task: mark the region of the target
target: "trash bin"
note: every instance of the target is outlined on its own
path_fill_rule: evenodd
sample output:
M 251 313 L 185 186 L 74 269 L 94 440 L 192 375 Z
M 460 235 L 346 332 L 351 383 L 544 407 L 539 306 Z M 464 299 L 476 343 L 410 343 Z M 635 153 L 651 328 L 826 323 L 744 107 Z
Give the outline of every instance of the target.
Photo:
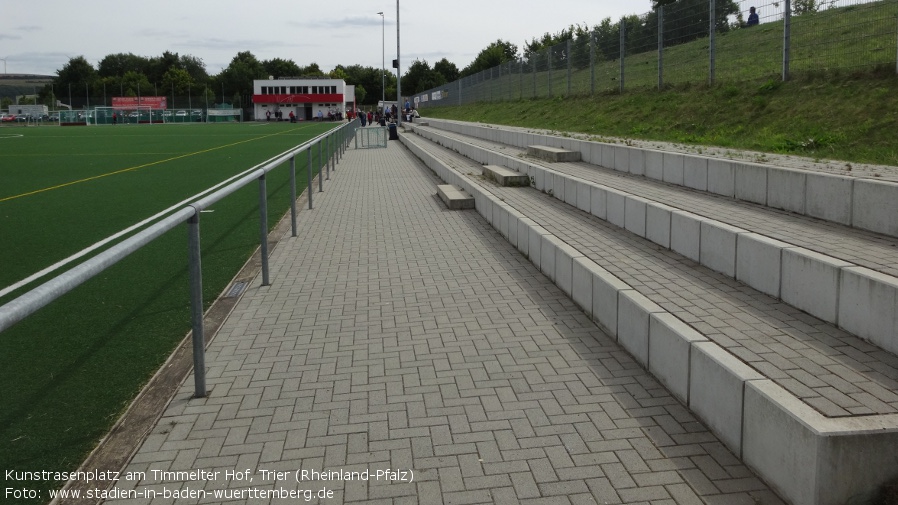
M 388 129 L 389 127 L 389 140 L 399 140 L 398 136 L 398 132 L 396 123 L 390 123 Z

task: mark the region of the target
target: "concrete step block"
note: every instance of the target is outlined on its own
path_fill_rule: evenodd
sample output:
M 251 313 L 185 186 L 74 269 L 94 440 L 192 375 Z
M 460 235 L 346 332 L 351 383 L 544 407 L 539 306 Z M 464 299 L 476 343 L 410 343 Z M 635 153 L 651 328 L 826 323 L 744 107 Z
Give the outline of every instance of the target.
M 782 250 L 782 269 L 781 290 L 782 300 L 791 305 L 833 324 L 837 322 L 839 298 L 839 284 L 842 268 L 853 266 L 850 263 L 802 248 L 797 247 Z
M 708 341 L 707 338 L 672 314 L 666 312 L 650 314 L 648 370 L 654 375 L 678 398 L 685 404 L 689 405 L 690 362 L 693 343 Z
M 454 185 L 437 185 L 437 193 L 441 199 L 447 206 L 451 210 L 456 210 L 471 209 L 475 208 L 475 201 L 473 197 Z
M 530 180 L 527 175 L 498 165 L 484 165 L 482 168 L 484 177 L 493 180 L 501 186 L 512 187 L 526 187 L 530 186 Z
M 838 324 L 846 330 L 872 342 L 883 349 L 898 355 L 898 279 L 863 267 L 850 267 L 841 269 Z
M 626 289 L 619 292 L 617 323 L 618 327 L 617 337 L 619 342 L 634 358 L 641 365 L 647 368 L 649 364 L 649 353 L 650 319 L 651 315 L 666 313 L 664 309 L 633 289 Z
M 542 145 L 527 145 L 527 152 L 528 156 L 531 156 L 551 162 L 577 162 L 581 160 L 581 153 L 577 151 Z

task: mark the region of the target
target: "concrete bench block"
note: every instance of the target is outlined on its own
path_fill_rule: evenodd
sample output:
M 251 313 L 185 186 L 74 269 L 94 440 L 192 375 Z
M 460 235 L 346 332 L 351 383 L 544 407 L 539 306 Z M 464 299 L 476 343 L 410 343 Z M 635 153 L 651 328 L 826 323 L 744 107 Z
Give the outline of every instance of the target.
M 591 213 L 591 193 L 593 185 L 586 181 L 581 181 L 577 182 L 576 190 L 577 196 L 576 201 L 576 205 L 579 210 L 589 213 Z
M 573 286 L 574 282 L 573 273 L 573 260 L 584 257 L 578 250 L 566 243 L 560 241 L 556 246 L 555 257 L 556 268 L 555 271 L 555 281 L 559 288 L 566 293 L 569 297 L 573 298 Z
M 793 247 L 793 245 L 754 233 L 738 234 L 737 244 L 736 279 L 761 292 L 777 298 L 781 296 L 780 288 L 781 284 L 781 262 L 782 250 Z
M 708 159 L 703 157 L 684 155 L 684 186 L 701 191 L 707 191 L 708 187 Z
M 437 193 L 443 201 L 449 209 L 453 210 L 472 209 L 475 207 L 474 197 L 466 193 L 459 188 L 450 184 L 440 184 L 437 188 Z
M 524 217 L 521 213 L 514 209 L 509 207 L 507 211 L 508 212 L 507 225 L 507 237 L 508 242 L 517 248 L 518 236 L 518 224 L 520 219 Z
M 535 224 L 529 228 L 528 256 L 533 264 L 542 271 L 542 249 L 543 237 L 550 234 L 549 232 L 541 226 Z M 553 270 L 554 268 L 554 257 L 553 259 Z
M 571 296 L 574 302 L 584 310 L 588 315 L 593 316 L 593 282 L 594 273 L 597 269 L 598 265 L 590 259 L 583 256 L 575 257 L 572 263 L 572 272 L 573 280 Z
M 685 404 L 689 405 L 690 358 L 693 343 L 707 341 L 704 336 L 672 314 L 666 313 L 652 314 L 650 318 L 648 370 L 656 377 L 678 398 Z
M 533 184 L 534 188 L 540 191 L 545 191 L 545 170 L 541 168 L 537 167 L 533 167 L 530 175 L 533 179 Z
M 552 234 L 541 235 L 540 250 L 540 271 L 547 276 L 551 281 L 556 282 L 556 259 L 557 249 L 560 244 L 560 240 Z
M 526 186 L 530 185 L 529 177 L 525 174 L 520 173 L 498 165 L 486 165 L 482 168 L 484 177 L 493 180 L 501 186 L 509 186 L 513 187 Z
M 555 189 L 554 190 L 555 180 L 555 171 L 548 169 L 543 169 L 543 192 L 550 195 L 554 195 Z
M 517 249 L 523 254 L 529 258 L 530 238 L 532 228 L 537 226 L 535 222 L 528 218 L 524 217 L 519 220 L 517 224 L 518 226 L 518 232 Z
M 898 280 L 894 277 L 862 267 L 850 267 L 842 269 L 841 274 L 839 305 L 839 326 L 846 330 L 872 342 L 884 350 L 898 354 Z
M 784 168 L 775 168 L 771 167 L 768 171 L 768 187 L 767 206 L 801 214 L 805 214 L 806 208 L 806 192 L 807 172 L 803 171 Z
M 645 151 L 641 149 L 630 148 L 629 150 L 628 165 L 627 172 L 634 175 L 645 175 L 646 172 Z
M 630 290 L 630 286 L 600 266 L 596 265 L 592 272 L 593 299 L 592 314 L 593 320 L 609 335 L 616 338 L 618 334 L 619 293 L 625 290 Z
M 768 185 L 767 174 L 768 170 L 766 166 L 746 163 L 734 164 L 735 188 L 735 198 L 763 205 L 767 205 L 767 189 Z
M 616 156 L 615 146 L 608 144 L 603 144 L 602 153 L 602 160 L 600 165 L 605 168 L 614 169 L 615 165 L 615 154 Z
M 584 158 L 583 162 L 584 161 L 597 166 L 601 166 L 603 149 L 604 145 L 598 142 L 589 142 L 589 149 L 590 153 L 588 157 Z
M 624 290 L 619 293 L 617 322 L 618 326 L 617 338 L 619 343 L 644 367 L 648 367 L 649 357 L 650 319 L 652 314 L 667 313 L 664 309 L 641 294 L 633 290 Z
M 565 180 L 565 186 L 564 199 L 565 203 L 574 207 L 577 207 L 578 188 L 577 187 L 581 181 L 574 177 L 569 176 Z
M 509 212 L 510 208 L 504 203 L 494 203 L 493 208 L 493 214 L 494 226 L 497 230 L 504 238 L 508 239 L 509 235 Z
M 630 195 L 625 196 L 625 228 L 629 231 L 641 237 L 645 237 L 646 231 L 646 207 L 650 202 L 646 199 Z
M 665 248 L 670 248 L 671 220 L 671 214 L 679 209 L 655 202 L 650 202 L 646 207 L 646 229 L 645 238 Z
M 658 180 L 663 180 L 664 174 L 664 167 L 663 152 L 647 150 L 644 153 L 644 160 L 645 164 L 644 171 L 644 175 L 648 178 Z
M 851 226 L 851 218 L 853 195 L 853 178 L 844 177 L 812 172 L 807 174 L 806 215 Z
M 606 220 L 610 223 L 622 228 L 624 228 L 626 223 L 625 222 L 626 200 L 627 194 L 623 192 L 610 188 L 606 188 Z
M 830 323 L 837 323 L 839 296 L 839 284 L 842 268 L 853 266 L 850 263 L 802 248 L 783 249 L 782 263 L 781 297 L 783 301 Z
M 689 212 L 679 210 L 671 213 L 670 249 L 696 262 L 700 262 L 701 244 L 701 224 L 705 219 Z
M 606 220 L 607 216 L 607 195 L 606 188 L 604 187 L 592 185 L 590 188 L 590 214 L 600 219 Z
M 708 191 L 712 193 L 724 196 L 731 197 L 735 197 L 735 177 L 734 164 L 731 160 L 713 159 L 708 159 Z
M 554 172 L 553 190 L 552 195 L 557 199 L 563 202 L 565 201 L 565 197 L 566 183 L 568 178 L 570 177 L 565 174 Z
M 859 179 L 854 182 L 853 209 L 852 214 L 853 226 L 864 229 L 888 235 L 894 237 L 898 237 L 898 183 Z
M 614 151 L 614 163 L 612 168 L 616 171 L 627 173 L 629 170 L 629 162 L 630 152 L 635 150 L 625 145 L 616 145 L 612 146 Z
M 841 505 L 847 503 L 866 503 L 879 486 L 898 473 L 898 415 L 886 415 L 863 418 L 826 418 L 770 380 L 746 382 L 744 411 L 743 460 L 763 478 L 787 501 L 796 505 Z
M 566 149 L 544 145 L 527 145 L 527 155 L 531 156 L 551 162 L 576 162 L 581 160 L 581 156 L 579 151 L 573 151 Z
M 714 220 L 705 220 L 701 223 L 700 244 L 700 258 L 702 264 L 713 270 L 734 278 L 736 274 L 736 258 L 737 238 L 739 234 L 746 233 L 748 231 Z
M 663 181 L 673 184 L 682 186 L 684 183 L 684 154 L 669 152 L 663 152 Z
M 692 348 L 690 364 L 689 406 L 737 457 L 742 456 L 742 430 L 744 385 L 745 381 L 765 379 L 762 375 L 718 345 L 711 342 L 694 342 Z

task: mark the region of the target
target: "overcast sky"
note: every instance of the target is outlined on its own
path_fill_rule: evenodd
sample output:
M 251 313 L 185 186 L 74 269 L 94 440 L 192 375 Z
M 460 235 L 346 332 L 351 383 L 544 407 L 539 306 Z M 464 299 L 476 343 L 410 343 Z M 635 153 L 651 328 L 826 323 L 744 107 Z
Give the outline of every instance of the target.
M 250 51 L 260 60 L 282 57 L 303 66 L 315 62 L 326 72 L 339 64 L 381 67 L 384 38 L 387 69 L 396 54 L 396 2 L 388 0 L 287 1 L 283 0 L 243 1 L 219 0 L 155 0 L 147 3 L 130 0 L 3 0 L 0 6 L 0 59 L 6 59 L 6 73 L 54 75 L 71 57 L 83 56 L 95 66 L 108 54 L 131 53 L 141 56 L 159 56 L 166 50 L 183 55 L 188 54 L 204 60 L 209 75 L 218 74 L 239 51 Z M 400 0 L 402 72 L 417 58 L 432 65 L 444 57 L 463 69 L 491 42 L 502 39 L 518 46 L 547 32 L 555 33 L 573 24 L 594 26 L 607 17 L 617 20 L 622 16 L 650 11 L 651 0 L 461 0 L 444 1 Z M 385 13 L 385 27 L 382 22 L 379 10 Z

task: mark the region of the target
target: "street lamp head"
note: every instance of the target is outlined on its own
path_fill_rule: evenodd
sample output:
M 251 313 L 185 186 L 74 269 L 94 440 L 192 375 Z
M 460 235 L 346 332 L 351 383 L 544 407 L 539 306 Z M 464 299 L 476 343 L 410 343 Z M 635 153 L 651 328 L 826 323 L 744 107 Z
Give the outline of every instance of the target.
M 376 14 L 383 16 L 384 16 L 384 13 L 383 12 L 379 12 Z

